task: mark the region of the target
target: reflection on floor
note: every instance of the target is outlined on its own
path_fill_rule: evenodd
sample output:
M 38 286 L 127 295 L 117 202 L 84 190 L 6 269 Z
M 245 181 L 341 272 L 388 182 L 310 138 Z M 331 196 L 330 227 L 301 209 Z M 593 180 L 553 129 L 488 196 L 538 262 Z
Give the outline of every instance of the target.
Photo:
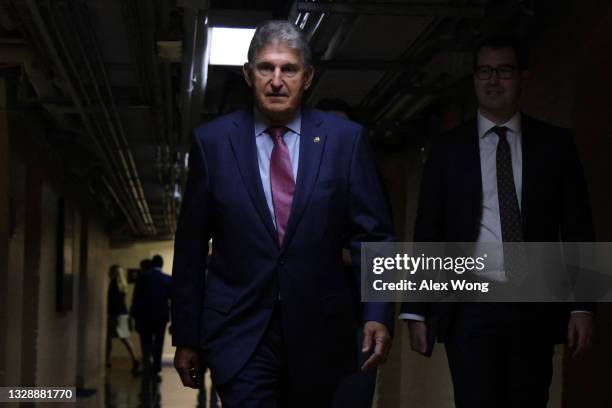
M 148 380 L 142 376 L 133 377 L 130 371 L 130 365 L 128 361 L 113 361 L 113 367 L 108 369 L 107 374 L 105 398 L 105 406 L 111 408 L 125 408 L 140 407 L 155 408 L 194 407 L 209 408 L 210 404 L 206 399 L 202 399 L 198 404 L 198 391 L 183 387 L 177 374 L 172 365 L 164 365 L 161 374 L 161 382 Z M 207 389 L 210 390 L 209 380 Z

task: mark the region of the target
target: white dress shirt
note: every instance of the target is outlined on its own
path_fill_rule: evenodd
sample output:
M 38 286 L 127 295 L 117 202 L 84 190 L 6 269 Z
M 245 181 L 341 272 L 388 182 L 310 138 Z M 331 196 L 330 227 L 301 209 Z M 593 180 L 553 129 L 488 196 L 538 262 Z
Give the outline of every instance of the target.
M 519 112 L 503 124 L 497 125 L 485 117 L 478 110 L 477 119 L 477 125 L 482 187 L 482 210 L 478 236 L 476 243 L 476 253 L 482 252 L 479 248 L 479 243 L 502 243 L 502 238 L 497 185 L 496 155 L 499 136 L 491 130 L 496 126 L 509 128 L 506 135 L 510 148 L 513 176 L 519 207 L 521 206 L 522 192 L 522 146 L 521 117 Z M 504 268 L 503 253 L 500 249 L 499 252 L 487 251 L 487 269 L 477 274 L 493 281 L 503 282 L 507 281 Z M 425 321 L 424 316 L 410 313 L 400 313 L 399 318 L 405 320 Z M 575 310 L 571 313 L 589 313 L 591 312 Z

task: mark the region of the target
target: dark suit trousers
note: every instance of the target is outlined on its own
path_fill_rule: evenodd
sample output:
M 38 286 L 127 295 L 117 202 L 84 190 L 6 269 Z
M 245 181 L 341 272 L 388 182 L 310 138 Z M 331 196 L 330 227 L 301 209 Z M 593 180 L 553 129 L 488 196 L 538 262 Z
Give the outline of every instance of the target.
M 277 304 L 273 313 L 268 327 L 262 339 L 254 352 L 239 373 L 228 382 L 224 384 L 215 384 L 219 397 L 224 408 L 274 408 L 288 406 L 285 402 L 284 388 L 282 382 L 286 376 L 284 368 L 285 360 L 283 353 L 283 347 L 279 313 Z
M 166 324 L 155 327 L 148 327 L 142 328 L 141 326 L 138 330 L 140 341 L 142 354 L 143 366 L 146 374 L 155 373 L 159 373 L 161 370 L 161 362 Z
M 343 379 L 335 393 L 332 408 L 343 408 L 347 407 L 356 408 L 370 408 L 372 404 L 376 385 L 377 369 L 372 369 L 365 371 L 358 371 L 350 375 Z M 363 337 L 363 325 L 357 329 L 357 338 L 356 351 L 358 355 L 358 365 L 360 368 L 374 352 L 374 347 L 371 348 L 369 352 L 362 353 Z
M 554 350 L 554 343 L 542 328 L 543 322 L 538 322 L 529 311 L 528 305 L 521 305 L 505 303 L 489 304 L 481 303 L 465 304 L 457 305 L 453 321 L 453 327 L 445 343 L 454 389 L 456 408 L 545 408 L 548 400 L 548 391 L 552 375 L 552 358 Z
M 239 373 L 225 384 L 214 384 L 224 408 L 331 408 L 334 400 L 334 395 L 338 387 L 338 383 L 330 384 L 321 384 L 315 379 L 298 383 L 292 382 L 290 373 L 287 367 L 287 356 L 284 350 L 280 313 L 280 301 L 276 306 L 265 334 L 254 352 Z

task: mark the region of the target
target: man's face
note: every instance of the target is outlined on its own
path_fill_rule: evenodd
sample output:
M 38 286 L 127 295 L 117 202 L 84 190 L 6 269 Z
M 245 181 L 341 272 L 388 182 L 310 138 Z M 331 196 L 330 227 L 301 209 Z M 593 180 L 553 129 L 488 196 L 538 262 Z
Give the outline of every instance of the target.
M 518 66 L 516 54 L 512 48 L 495 48 L 485 47 L 480 50 L 474 74 L 474 79 L 475 91 L 479 104 L 480 109 L 492 114 L 503 115 L 509 115 L 514 113 L 518 108 L 518 101 L 520 94 L 522 74 Z
M 312 68 L 306 70 L 299 52 L 282 43 L 275 43 L 264 47 L 258 52 L 252 64 L 245 64 L 243 68 L 243 74 L 248 85 L 252 88 L 256 104 L 261 113 L 275 124 L 286 124 L 294 115 L 300 106 L 303 93 L 310 86 L 314 72 Z

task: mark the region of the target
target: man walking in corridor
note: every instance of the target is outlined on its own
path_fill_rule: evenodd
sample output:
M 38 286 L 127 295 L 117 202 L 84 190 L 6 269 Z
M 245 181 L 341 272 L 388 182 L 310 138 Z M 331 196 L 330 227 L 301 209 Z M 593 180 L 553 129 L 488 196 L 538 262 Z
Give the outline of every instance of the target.
M 254 108 L 229 114 L 195 129 L 190 159 L 190 172 L 176 236 L 172 309 L 176 367 L 185 386 L 197 387 L 203 365 L 208 366 L 224 407 L 330 407 L 335 389 L 342 378 L 358 368 L 353 347 L 358 321 L 364 322 L 364 350 L 375 349 L 363 370 L 383 363 L 390 349 L 393 310 L 390 304 L 365 304 L 361 316 L 356 315 L 351 289 L 359 279 L 359 254 L 362 241 L 392 241 L 392 225 L 362 126 L 333 115 L 301 107 L 303 92 L 309 88 L 314 74 L 310 48 L 302 32 L 288 21 L 269 21 L 256 29 L 243 71 L 254 97 Z M 341 256 L 343 247 L 351 247 L 354 266 L 352 274 L 345 273 Z M 213 249 L 208 271 L 205 275 L 207 241 L 213 237 Z

